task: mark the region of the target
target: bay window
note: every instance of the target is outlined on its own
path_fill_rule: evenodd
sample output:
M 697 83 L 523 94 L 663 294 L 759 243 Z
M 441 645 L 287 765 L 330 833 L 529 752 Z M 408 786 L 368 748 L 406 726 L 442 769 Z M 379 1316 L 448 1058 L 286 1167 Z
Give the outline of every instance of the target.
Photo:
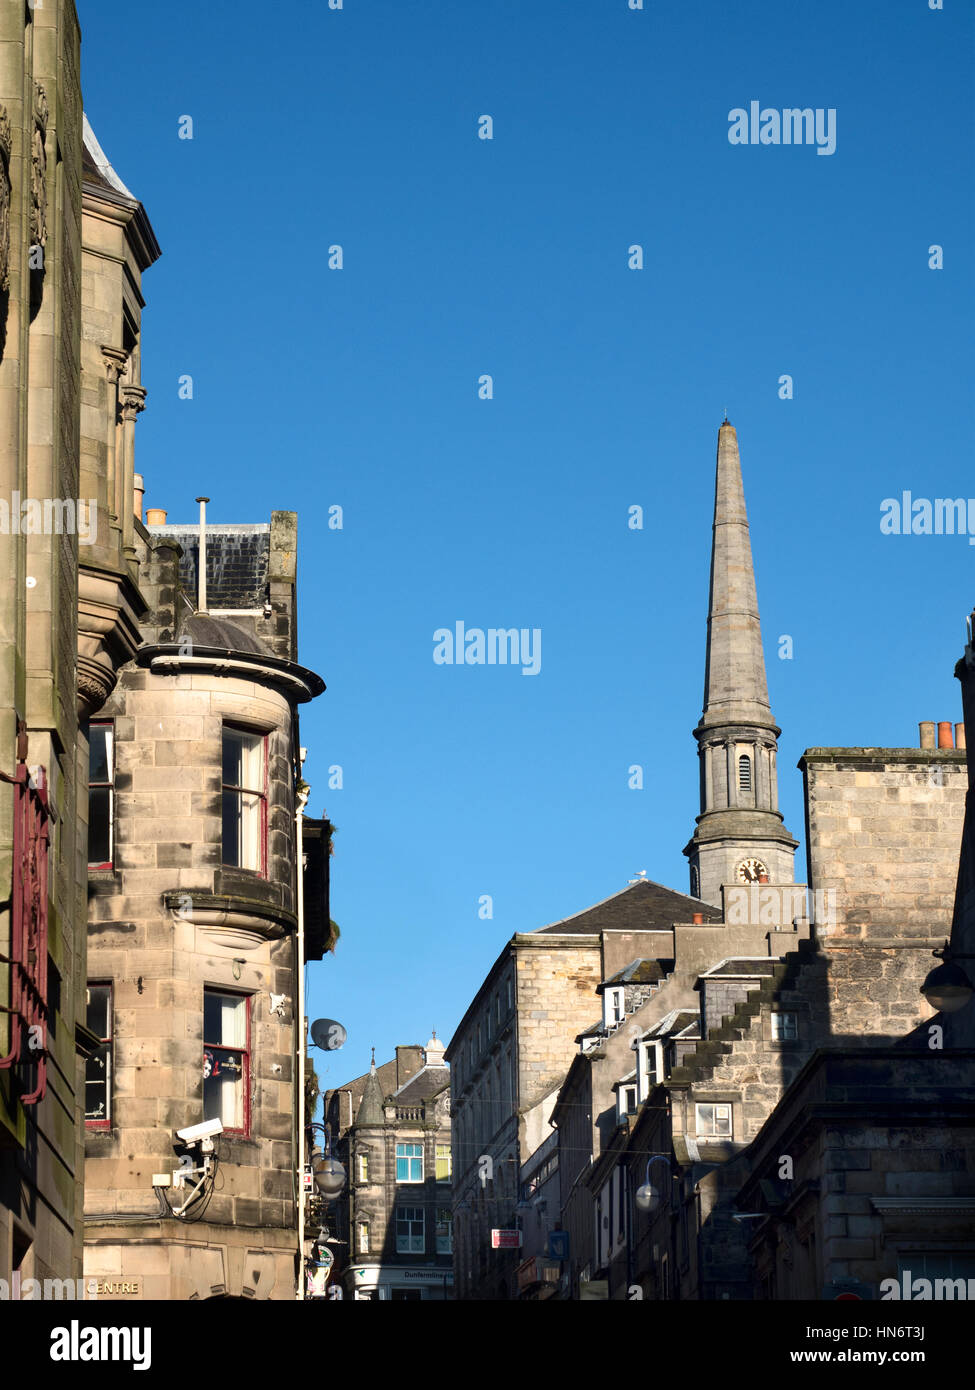
M 204 993 L 203 1120 L 220 1119 L 225 1130 L 239 1134 L 247 1134 L 249 1127 L 249 997 L 208 989 Z
M 267 736 L 224 724 L 223 732 L 222 755 L 222 861 L 224 865 L 252 870 L 262 874 L 266 871 L 267 794 Z

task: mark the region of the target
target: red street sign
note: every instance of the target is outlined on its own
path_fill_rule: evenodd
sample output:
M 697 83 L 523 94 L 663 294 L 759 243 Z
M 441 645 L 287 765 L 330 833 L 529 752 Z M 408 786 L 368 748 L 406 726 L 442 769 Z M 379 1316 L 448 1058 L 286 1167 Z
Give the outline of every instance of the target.
M 492 1243 L 492 1248 L 521 1249 L 521 1232 L 518 1230 L 492 1229 L 491 1233 Z

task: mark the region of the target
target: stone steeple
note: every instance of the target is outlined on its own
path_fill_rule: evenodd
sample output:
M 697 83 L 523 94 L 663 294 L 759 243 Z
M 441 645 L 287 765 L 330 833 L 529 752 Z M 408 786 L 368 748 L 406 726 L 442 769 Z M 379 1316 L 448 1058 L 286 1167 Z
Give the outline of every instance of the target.
M 778 729 L 769 704 L 759 615 L 737 437 L 734 427 L 726 420 L 720 427 L 718 441 L 703 714 L 694 733 L 699 745 L 701 808 L 695 833 L 684 851 L 690 862 L 692 895 L 720 905 L 721 885 L 759 881 L 763 875 L 772 883 L 793 883 L 796 842 L 784 826 L 778 809 L 776 761 Z
M 357 1113 L 355 1123 L 357 1128 L 383 1125 L 385 1120 L 384 1097 L 376 1069 L 373 1050 L 373 1056 L 369 1075 L 366 1081 Z

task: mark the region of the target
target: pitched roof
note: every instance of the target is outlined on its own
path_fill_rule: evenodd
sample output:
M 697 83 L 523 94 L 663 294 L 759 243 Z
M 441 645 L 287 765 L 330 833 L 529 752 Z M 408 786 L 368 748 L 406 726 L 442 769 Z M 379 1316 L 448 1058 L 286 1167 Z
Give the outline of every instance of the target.
M 536 932 L 595 934 L 605 930 L 639 931 L 669 930 L 675 922 L 690 922 L 694 913 L 702 913 L 704 922 L 722 922 L 721 910 L 701 900 L 672 890 L 646 878 L 635 883 L 597 904 L 576 914 L 541 928 Z
M 397 1102 L 417 1104 L 437 1094 L 450 1085 L 450 1070 L 447 1065 L 440 1066 L 425 1066 L 406 1081 L 393 1095 Z
M 676 1035 L 684 1032 L 692 1026 L 699 1024 L 699 1013 L 695 1010 L 679 1008 L 669 1012 L 646 1032 L 642 1035 L 643 1039 L 661 1038 Z
M 719 977 L 736 977 L 753 978 L 771 976 L 779 958 L 767 957 L 754 958 L 750 957 L 739 957 L 737 958 L 727 958 L 702 973 L 700 978 Z
M 674 963 L 673 959 L 638 959 L 633 961 L 610 978 L 599 985 L 596 992 L 601 994 L 607 988 L 630 984 L 656 984 L 673 969 Z
M 376 1125 L 383 1125 L 385 1121 L 383 1090 L 375 1070 L 371 1070 L 366 1079 L 361 1101 L 356 1113 L 355 1122 L 357 1127 Z
M 136 202 L 136 198 L 118 176 L 101 147 L 88 120 L 87 114 L 83 114 L 83 177 L 90 181 Z
M 334 1097 L 340 1092 L 346 1092 L 350 1094 L 351 1111 L 354 1124 L 357 1110 L 370 1075 L 368 1071 L 344 1085 L 327 1088 L 324 1093 L 324 1106 L 327 1111 Z M 397 1065 L 396 1059 L 380 1064 L 376 1069 L 383 1095 L 389 1094 L 395 1086 Z

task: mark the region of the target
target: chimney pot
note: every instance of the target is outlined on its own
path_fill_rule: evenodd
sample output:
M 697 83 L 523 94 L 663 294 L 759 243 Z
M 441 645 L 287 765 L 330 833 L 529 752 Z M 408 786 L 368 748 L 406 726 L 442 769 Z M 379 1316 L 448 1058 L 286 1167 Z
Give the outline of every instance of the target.
M 134 514 L 142 523 L 143 517 L 144 479 L 140 473 L 134 473 L 134 491 L 133 508 Z
M 699 925 L 703 924 L 703 912 L 694 912 L 692 918 L 693 924 Z
M 966 731 L 964 722 L 955 724 L 955 747 L 959 749 L 964 749 L 967 747 L 966 740 Z
M 938 745 L 939 749 L 954 748 L 952 729 L 952 723 L 949 721 L 940 721 L 938 724 Z
M 919 723 L 920 745 L 921 749 L 932 749 L 936 747 L 935 738 L 935 726 L 933 721 L 925 721 Z
M 146 522 L 147 526 L 157 526 L 166 524 L 167 514 L 166 510 L 153 508 L 149 508 L 146 512 Z

